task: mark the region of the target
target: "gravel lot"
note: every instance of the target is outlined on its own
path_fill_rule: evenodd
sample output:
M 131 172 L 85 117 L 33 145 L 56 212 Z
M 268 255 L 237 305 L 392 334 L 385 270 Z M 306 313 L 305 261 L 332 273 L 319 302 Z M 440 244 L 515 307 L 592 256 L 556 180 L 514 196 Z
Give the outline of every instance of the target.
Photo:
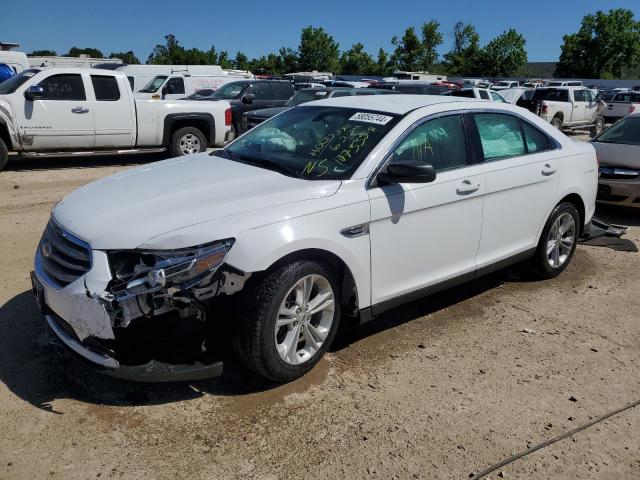
M 395 310 L 362 328 L 344 328 L 330 354 L 305 378 L 284 386 L 270 386 L 230 361 L 222 378 L 190 385 L 142 385 L 113 380 L 89 371 L 55 346 L 38 313 L 30 291 L 29 275 L 34 251 L 52 206 L 67 192 L 90 181 L 157 157 L 13 161 L 0 176 L 0 369 L 0 479 L 150 478 L 154 479 L 299 478 L 463 478 L 520 451 L 579 426 L 599 416 L 640 399 L 640 295 L 640 255 L 581 245 L 568 271 L 549 282 L 525 282 L 508 270 Z M 488 478 L 546 479 L 551 478 L 640 478 L 640 407 L 633 408 L 491 473 Z M 609 209 L 598 213 L 633 226 L 627 238 L 640 242 L 640 214 Z

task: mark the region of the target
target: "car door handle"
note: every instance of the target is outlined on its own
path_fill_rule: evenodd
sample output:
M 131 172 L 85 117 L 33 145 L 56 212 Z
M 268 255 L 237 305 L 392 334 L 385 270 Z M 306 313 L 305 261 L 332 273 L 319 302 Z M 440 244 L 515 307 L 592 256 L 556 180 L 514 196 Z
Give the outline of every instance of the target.
M 456 191 L 458 195 L 467 195 L 475 192 L 480 188 L 480 184 L 473 184 L 468 180 L 464 180 L 458 187 Z
M 543 176 L 548 176 L 553 175 L 556 171 L 555 167 L 554 169 L 550 164 L 545 164 L 544 167 L 541 172 Z
M 89 111 L 89 109 L 88 108 L 80 107 L 76 107 L 71 110 L 72 113 L 81 114 L 88 113 Z

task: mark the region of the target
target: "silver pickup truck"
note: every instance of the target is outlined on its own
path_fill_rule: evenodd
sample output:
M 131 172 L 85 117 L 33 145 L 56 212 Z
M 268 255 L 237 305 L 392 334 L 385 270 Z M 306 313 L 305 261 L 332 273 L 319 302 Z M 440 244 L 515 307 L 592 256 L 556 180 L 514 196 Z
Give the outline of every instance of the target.
M 196 102 L 175 100 L 159 101 L 134 99 L 126 74 L 120 72 L 90 68 L 56 68 L 28 69 L 0 84 L 0 170 L 7 164 L 9 150 L 24 156 L 57 156 L 78 152 L 84 154 L 112 154 L 167 150 L 174 156 L 198 153 L 210 146 L 221 146 L 229 139 L 231 127 L 231 110 L 228 102 Z

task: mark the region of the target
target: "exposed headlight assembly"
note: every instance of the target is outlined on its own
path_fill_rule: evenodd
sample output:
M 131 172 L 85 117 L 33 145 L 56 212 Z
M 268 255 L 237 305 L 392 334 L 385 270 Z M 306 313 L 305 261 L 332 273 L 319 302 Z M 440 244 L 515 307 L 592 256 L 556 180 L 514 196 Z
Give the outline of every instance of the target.
M 212 275 L 223 264 L 230 249 L 234 243 L 234 239 L 228 239 L 185 249 L 154 251 L 123 251 L 113 252 L 109 254 L 111 266 L 117 283 L 114 289 L 116 299 L 122 301 L 138 295 L 155 292 L 165 289 L 171 289 L 175 292 L 183 291 L 196 285 Z

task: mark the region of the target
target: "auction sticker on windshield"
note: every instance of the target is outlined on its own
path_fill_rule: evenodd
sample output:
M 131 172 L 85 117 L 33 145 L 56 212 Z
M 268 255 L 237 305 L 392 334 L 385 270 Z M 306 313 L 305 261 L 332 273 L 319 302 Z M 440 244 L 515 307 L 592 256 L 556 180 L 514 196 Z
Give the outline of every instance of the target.
M 381 125 L 386 125 L 394 117 L 379 114 L 363 112 L 358 112 L 348 119 L 351 121 L 356 121 L 369 123 Z

